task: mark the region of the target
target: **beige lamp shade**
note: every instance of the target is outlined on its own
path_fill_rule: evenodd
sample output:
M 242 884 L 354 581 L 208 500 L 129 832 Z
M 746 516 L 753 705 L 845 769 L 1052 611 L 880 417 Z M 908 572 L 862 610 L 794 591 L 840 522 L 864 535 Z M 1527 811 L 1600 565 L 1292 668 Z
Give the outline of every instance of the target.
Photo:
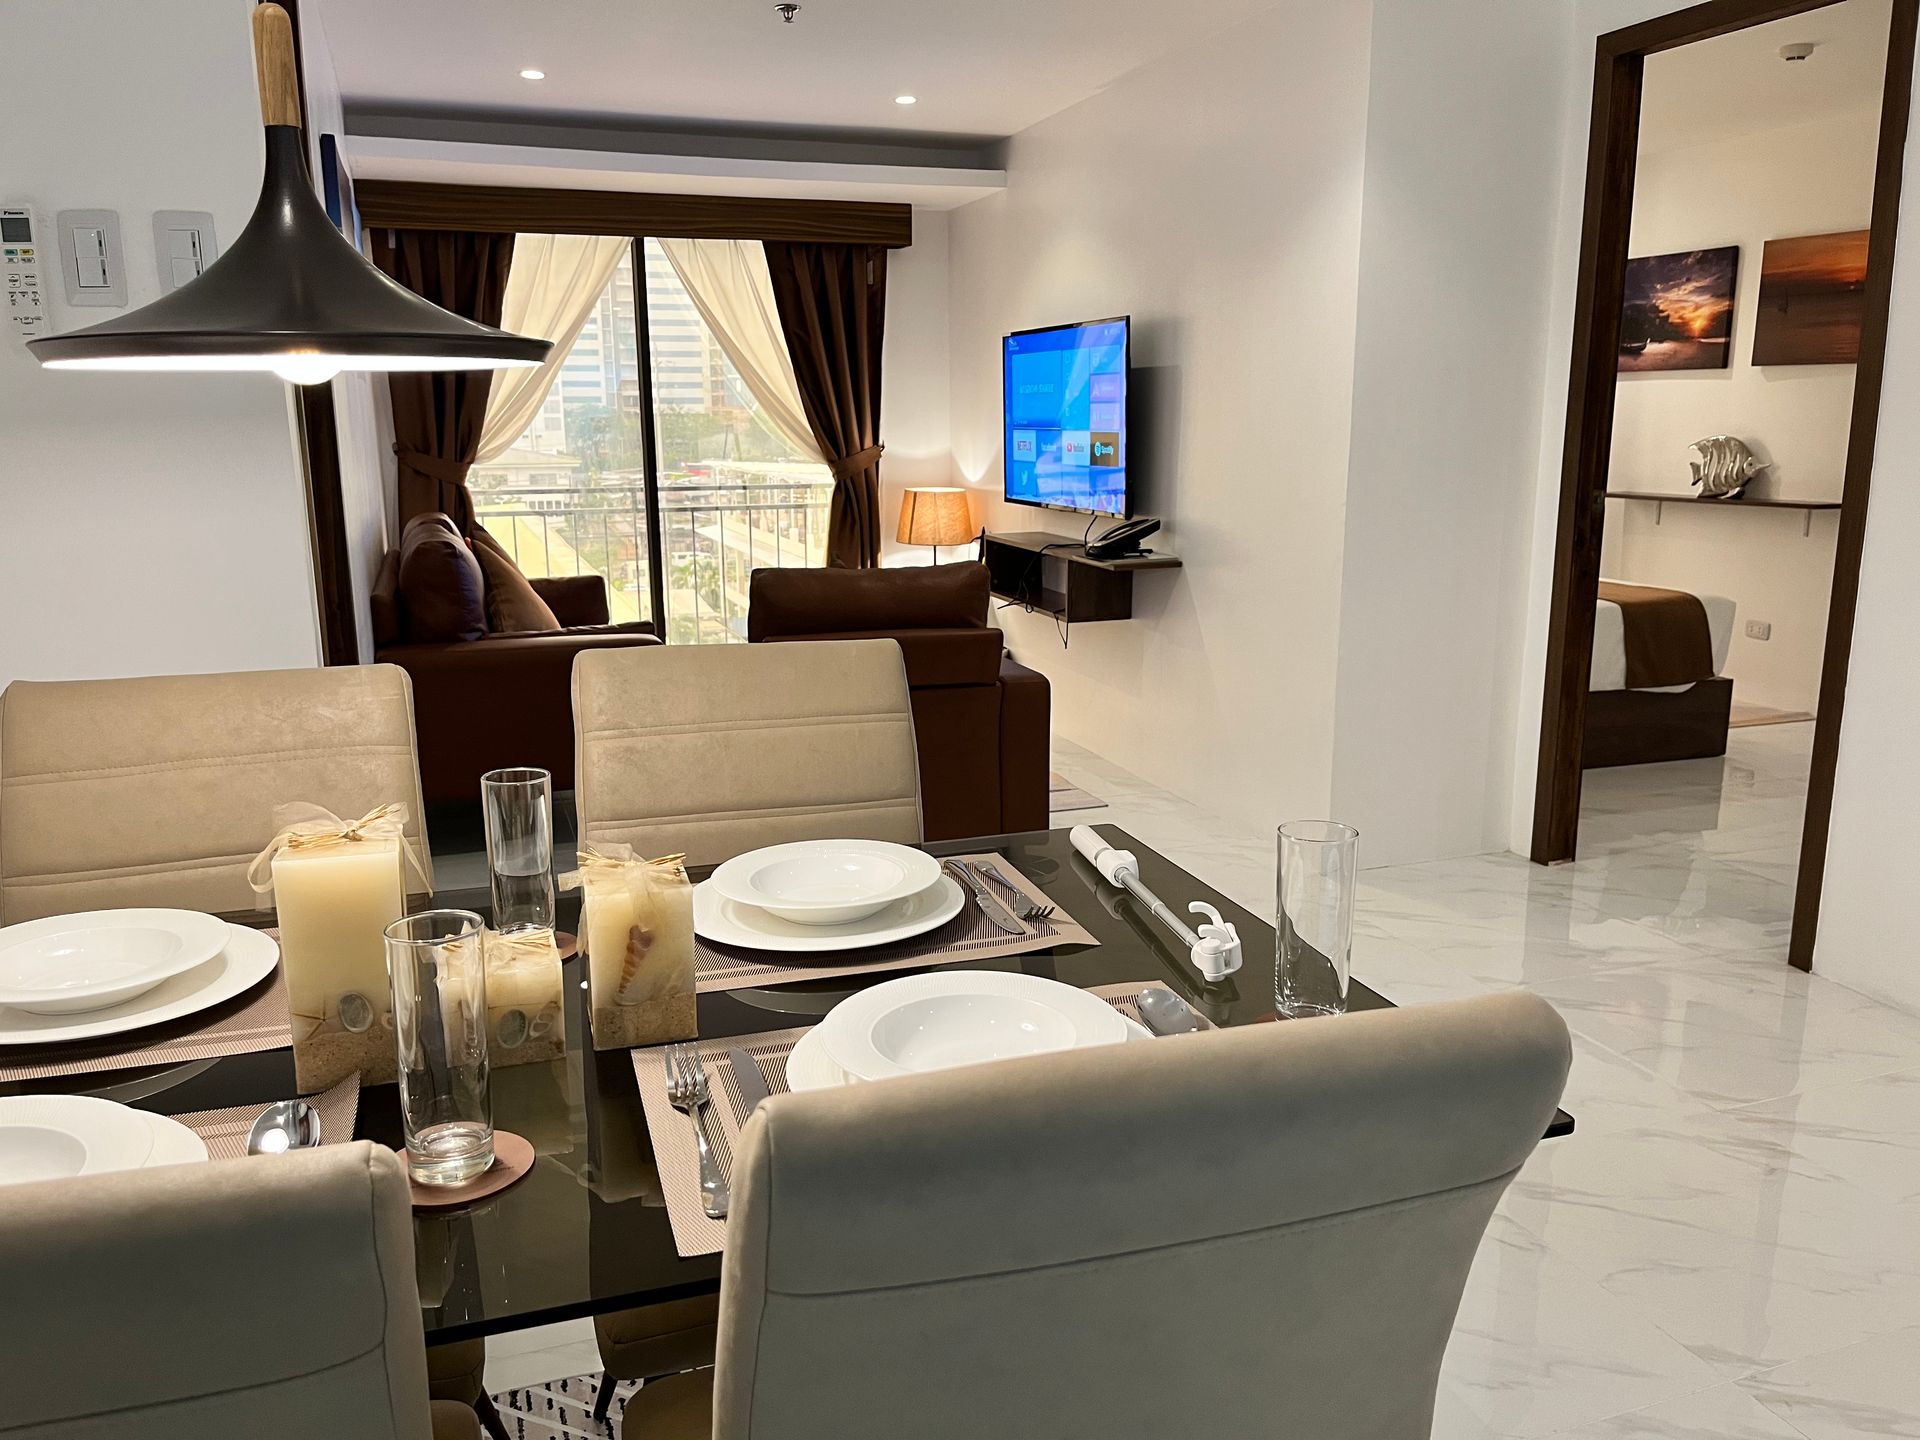
M 975 536 L 966 490 L 956 487 L 908 488 L 904 493 L 897 538 L 898 543 L 917 545 L 957 545 L 971 541 Z

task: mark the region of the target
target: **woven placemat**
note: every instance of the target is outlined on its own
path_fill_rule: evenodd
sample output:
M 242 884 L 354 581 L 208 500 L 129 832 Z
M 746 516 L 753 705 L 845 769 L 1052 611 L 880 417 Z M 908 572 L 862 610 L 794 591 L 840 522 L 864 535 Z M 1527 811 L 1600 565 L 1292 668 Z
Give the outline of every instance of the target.
M 9 1047 L 0 1054 L 0 1082 L 175 1064 L 279 1048 L 292 1043 L 283 973 L 277 965 L 270 979 L 216 1007 L 142 1030 L 86 1041 L 38 1047 Z
M 213 1161 L 244 1157 L 246 1142 L 252 1126 L 267 1107 L 261 1103 L 178 1115 L 170 1117 L 200 1135 Z M 308 1098 L 319 1113 L 322 1144 L 346 1143 L 354 1139 L 361 1082 L 356 1072 L 328 1090 Z
M 696 990 L 706 992 L 938 965 L 955 961 L 1011 956 L 1070 944 L 1091 947 L 1100 942 L 999 854 L 987 853 L 957 857 L 975 864 L 1016 914 L 1032 905 L 1055 905 L 1055 914 L 1045 919 L 1020 922 L 1024 932 L 1018 936 L 995 927 L 969 895 L 959 914 L 932 932 L 890 945 L 831 953 L 790 955 L 718 944 L 696 938 Z
M 701 1209 L 697 1143 L 691 1118 L 670 1105 L 665 1088 L 665 1046 L 631 1051 L 638 1086 L 678 1253 L 687 1258 L 720 1252 L 724 1244 L 726 1221 L 708 1218 Z M 784 1030 L 696 1041 L 706 1071 L 712 1103 L 707 1108 L 708 1132 L 723 1175 L 731 1177 L 735 1144 L 744 1122 L 744 1104 L 728 1056 L 729 1049 L 743 1049 L 759 1066 L 770 1095 L 787 1093 L 786 1066 L 788 1055 L 810 1025 Z M 1160 982 L 1132 982 L 1091 989 L 1130 1019 L 1139 1021 L 1136 996 Z

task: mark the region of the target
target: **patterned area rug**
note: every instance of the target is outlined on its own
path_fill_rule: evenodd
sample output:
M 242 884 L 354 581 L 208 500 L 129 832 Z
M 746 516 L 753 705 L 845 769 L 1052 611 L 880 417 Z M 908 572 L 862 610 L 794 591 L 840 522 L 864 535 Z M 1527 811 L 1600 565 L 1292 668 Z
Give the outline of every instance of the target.
M 595 1421 L 592 1414 L 600 1383 L 598 1375 L 580 1375 L 497 1393 L 491 1396 L 509 1440 L 550 1440 L 554 1437 L 581 1437 L 585 1440 L 604 1440 L 617 1434 L 617 1423 L 623 1411 L 626 1398 L 639 1389 L 637 1383 L 616 1382 L 616 1394 L 605 1421 Z

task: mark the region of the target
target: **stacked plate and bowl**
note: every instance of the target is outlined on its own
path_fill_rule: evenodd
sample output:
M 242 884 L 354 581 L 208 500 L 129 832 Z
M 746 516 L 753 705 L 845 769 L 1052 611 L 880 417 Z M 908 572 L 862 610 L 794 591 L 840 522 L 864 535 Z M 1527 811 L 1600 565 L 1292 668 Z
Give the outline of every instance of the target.
M 961 912 L 967 894 L 933 856 L 908 846 L 870 840 L 821 840 L 786 843 L 753 850 L 723 863 L 694 892 L 695 930 L 702 938 L 725 945 L 773 952 L 820 953 L 869 948 L 912 938 L 937 928 Z
M 200 912 L 166 909 L 117 909 L 49 917 L 0 928 L 0 1066 L 11 1048 L 77 1045 L 191 1016 L 240 996 L 273 973 L 279 948 L 271 937 Z M 207 1152 L 199 1137 L 178 1122 L 97 1097 L 51 1095 L 0 1097 L 0 1184 L 205 1160 Z

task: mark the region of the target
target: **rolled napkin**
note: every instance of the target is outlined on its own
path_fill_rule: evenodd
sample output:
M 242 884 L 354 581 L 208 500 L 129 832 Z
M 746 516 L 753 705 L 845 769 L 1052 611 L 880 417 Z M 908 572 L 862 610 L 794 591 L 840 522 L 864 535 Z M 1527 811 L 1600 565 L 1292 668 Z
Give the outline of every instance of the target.
M 396 1059 L 384 941 L 385 928 L 405 913 L 409 870 L 426 886 L 425 872 L 404 833 L 407 811 L 401 804 L 382 804 L 358 820 L 347 821 L 318 805 L 295 801 L 272 812 L 276 833 L 249 866 L 248 879 L 256 893 L 273 893 L 293 1036 L 297 1082 L 303 1091 L 321 1090 L 356 1072 L 371 1084 L 395 1079 Z
M 504 932 L 486 932 L 486 953 L 489 1060 L 495 1067 L 548 1061 L 564 1055 L 566 1046 L 562 988 L 562 962 L 552 929 L 538 928 Z
M 562 877 L 562 889 L 583 889 L 582 937 L 588 959 L 592 1040 L 596 1049 L 630 1048 L 697 1036 L 691 889 L 680 854 L 651 860 L 637 856 L 629 845 L 580 846 L 578 869 Z

